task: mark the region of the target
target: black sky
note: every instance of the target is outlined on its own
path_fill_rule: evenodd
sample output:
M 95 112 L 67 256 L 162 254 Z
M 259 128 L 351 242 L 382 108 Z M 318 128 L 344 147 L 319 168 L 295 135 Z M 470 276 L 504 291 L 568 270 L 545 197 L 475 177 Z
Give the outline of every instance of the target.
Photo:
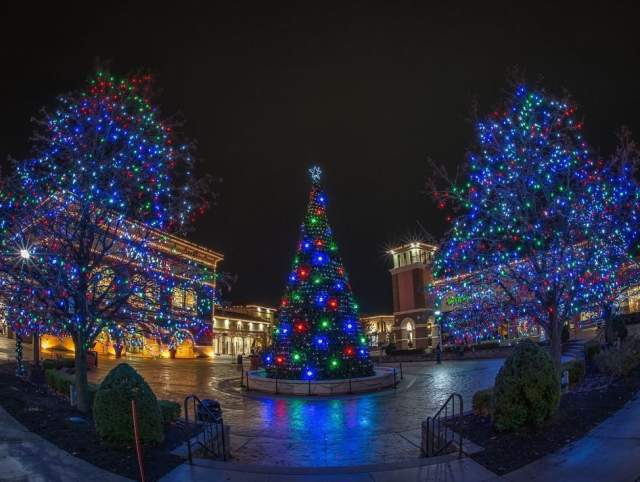
M 581 107 L 589 143 L 604 154 L 611 151 L 619 125 L 627 125 L 640 137 L 640 59 L 639 12 L 629 3 L 609 2 L 599 7 L 533 2 L 522 5 L 448 2 L 385 3 L 355 2 L 332 9 L 326 2 L 302 2 L 286 7 L 279 2 L 261 2 L 259 7 L 232 1 L 189 8 L 182 2 L 129 5 L 103 1 L 93 12 L 85 1 L 80 9 L 58 1 L 49 12 L 32 3 L 10 8 L 1 19 L 0 46 L 2 108 L 0 138 L 0 158 L 26 156 L 31 117 L 57 94 L 78 87 L 91 71 L 96 57 L 111 61 L 112 70 L 119 73 L 146 67 L 154 73 L 163 92 L 159 100 L 164 112 L 182 112 L 188 135 L 198 140 L 200 155 L 208 171 L 223 178 L 218 205 L 201 220 L 191 238 L 226 255 L 222 269 L 238 275 L 238 281 L 227 298 L 235 302 L 276 303 L 282 291 L 295 246 L 309 187 L 306 168 L 318 162 L 325 170 L 324 184 L 329 197 L 329 217 L 363 312 L 391 312 L 391 293 L 385 247 L 421 225 L 439 235 L 445 224 L 422 189 L 427 172 L 425 157 L 430 156 L 452 165 L 461 162 L 474 137 L 467 119 L 474 98 L 485 113 L 502 96 L 506 71 L 517 64 L 532 79 L 543 78 L 547 90 L 559 93 L 568 88 Z

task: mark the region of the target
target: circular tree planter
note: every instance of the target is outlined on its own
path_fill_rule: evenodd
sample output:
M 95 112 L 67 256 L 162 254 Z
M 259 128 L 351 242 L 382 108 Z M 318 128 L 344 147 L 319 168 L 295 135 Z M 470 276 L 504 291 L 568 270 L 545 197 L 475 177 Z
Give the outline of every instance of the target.
M 400 375 L 394 368 L 384 367 L 375 367 L 375 375 L 361 378 L 325 380 L 299 380 L 268 378 L 264 370 L 258 370 L 248 371 L 245 376 L 245 385 L 248 390 L 253 390 L 267 393 L 309 396 L 310 395 L 321 396 L 371 392 L 393 387 Z

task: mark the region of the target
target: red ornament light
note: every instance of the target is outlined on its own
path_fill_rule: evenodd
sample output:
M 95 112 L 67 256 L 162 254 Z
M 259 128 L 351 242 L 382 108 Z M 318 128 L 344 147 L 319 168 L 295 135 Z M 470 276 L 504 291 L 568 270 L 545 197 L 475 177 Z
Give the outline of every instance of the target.
M 311 269 L 307 266 L 300 266 L 297 273 L 300 278 L 304 280 L 308 278 L 310 274 Z
M 317 239 L 315 242 L 316 247 L 322 247 L 324 243 L 323 242 L 321 239 Z
M 344 354 L 348 356 L 353 356 L 354 352 L 354 351 L 353 347 L 349 346 L 346 346 L 344 350 Z
M 294 328 L 296 332 L 301 333 L 305 332 L 307 329 L 307 324 L 303 321 L 296 321 L 294 324 Z
M 338 300 L 335 298 L 329 298 L 327 304 L 330 309 L 334 310 L 338 308 Z
M 279 354 L 276 358 L 276 363 L 279 364 L 283 364 L 284 362 L 284 357 L 280 355 Z

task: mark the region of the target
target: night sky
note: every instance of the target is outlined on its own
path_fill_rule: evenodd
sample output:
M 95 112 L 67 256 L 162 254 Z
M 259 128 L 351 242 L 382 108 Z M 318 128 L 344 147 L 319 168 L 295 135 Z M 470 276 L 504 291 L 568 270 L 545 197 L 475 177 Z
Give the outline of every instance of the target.
M 464 8 L 457 2 L 442 2 L 449 7 L 435 7 L 426 2 L 411 4 L 356 2 L 349 7 L 332 8 L 325 2 L 300 2 L 298 7 L 280 7 L 278 2 L 262 2 L 258 8 L 237 1 L 186 9 L 183 2 L 172 2 L 169 9 L 106 2 L 94 14 L 84 1 L 82 11 L 56 1 L 56 10 L 46 11 L 32 4 L 29 12 L 10 11 L 1 18 L 0 41 L 2 108 L 0 138 L 0 158 L 23 157 L 29 152 L 30 118 L 43 106 L 50 105 L 55 95 L 82 86 L 97 58 L 110 61 L 112 70 L 119 74 L 145 67 L 155 74 L 162 92 L 158 100 L 164 113 L 180 113 L 187 121 L 185 132 L 197 141 L 205 170 L 222 179 L 217 206 L 198 222 L 191 239 L 226 255 L 222 270 L 238 275 L 237 283 L 225 298 L 236 303 L 275 304 L 283 290 L 305 208 L 309 184 L 307 168 L 315 162 L 324 168 L 324 183 L 329 199 L 328 214 L 356 295 L 365 313 L 391 312 L 391 287 L 385 250 L 396 241 L 420 230 L 419 224 L 439 236 L 447 226 L 424 191 L 427 155 L 452 166 L 463 162 L 465 150 L 474 142 L 468 117 L 475 100 L 485 113 L 501 98 L 508 69 L 518 65 L 530 79 L 540 79 L 551 93 L 571 92 L 582 110 L 587 140 L 596 151 L 606 155 L 614 148 L 616 129 L 627 124 L 640 139 L 640 58 L 639 11 L 609 2 L 598 10 L 582 2 L 571 8 L 537 2 L 488 8 L 483 1 Z

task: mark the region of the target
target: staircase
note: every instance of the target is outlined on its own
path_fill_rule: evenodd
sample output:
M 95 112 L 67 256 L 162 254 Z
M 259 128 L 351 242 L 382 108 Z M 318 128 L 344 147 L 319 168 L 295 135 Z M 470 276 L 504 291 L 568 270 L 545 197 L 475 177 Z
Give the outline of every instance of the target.
M 571 362 L 571 361 L 580 360 L 584 359 L 585 355 L 585 340 L 577 339 L 572 339 L 564 346 L 561 358 L 562 363 Z

